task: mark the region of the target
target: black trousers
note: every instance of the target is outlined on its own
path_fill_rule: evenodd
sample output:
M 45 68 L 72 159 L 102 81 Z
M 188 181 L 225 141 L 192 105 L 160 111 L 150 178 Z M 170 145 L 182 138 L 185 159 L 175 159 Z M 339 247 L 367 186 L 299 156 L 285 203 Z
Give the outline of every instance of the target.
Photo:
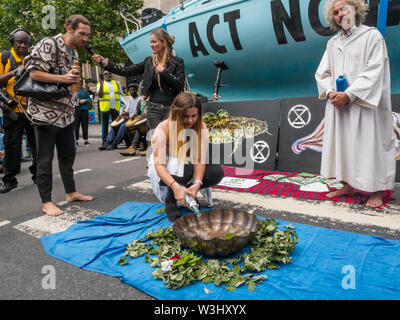
M 105 112 L 101 112 L 102 122 L 102 139 L 103 143 L 105 143 L 109 130 L 109 122 L 110 114 L 113 122 L 119 115 L 119 111 L 118 111 L 114 109 L 110 109 L 110 110 Z
M 170 106 L 168 105 L 157 104 L 149 102 L 147 108 L 146 114 L 148 129 L 155 129 L 158 125 L 158 124 L 169 117 Z
M 222 180 L 224 176 L 224 172 L 220 164 L 207 164 L 205 170 L 203 181 L 202 189 L 205 188 L 211 187 L 218 184 Z M 180 177 L 172 175 L 175 181 L 177 181 L 181 185 L 185 187 L 190 187 L 189 182 L 193 179 L 194 169 L 193 164 L 188 164 L 184 166 L 184 172 L 183 177 Z M 176 203 L 176 202 L 173 190 L 168 185 L 168 192 L 166 200 L 166 203 Z M 165 186 L 165 183 L 161 180 L 159 184 Z
M 51 202 L 52 200 L 51 196 L 53 179 L 52 170 L 52 165 L 54 154 L 54 149 L 56 146 L 59 169 L 64 187 L 66 193 L 76 192 L 73 174 L 73 166 L 75 158 L 74 129 L 74 125 L 73 123 L 64 128 L 60 128 L 53 125 L 45 125 L 35 126 L 36 141 L 37 147 L 37 183 L 42 203 Z
M 134 135 L 132 141 L 131 145 L 137 149 L 137 147 L 138 149 L 140 144 L 142 141 L 144 145 L 144 149 L 147 149 L 147 146 L 146 135 L 142 135 L 139 131 L 140 130 L 136 130 Z
M 82 128 L 82 136 L 84 140 L 88 140 L 88 129 L 89 117 L 88 115 L 89 111 L 87 110 L 75 110 L 75 132 L 77 142 L 79 139 L 79 130 L 81 126 Z
M 16 176 L 21 170 L 22 139 L 24 131 L 26 132 L 27 138 L 31 149 L 33 161 L 29 169 L 32 175 L 32 179 L 35 180 L 37 171 L 37 165 L 36 146 L 34 130 L 29 120 L 21 113 L 17 114 L 17 119 L 13 121 L 10 117 L 10 111 L 4 109 L 4 147 L 5 151 L 4 162 L 4 175 L 2 179 L 4 183 L 17 184 Z

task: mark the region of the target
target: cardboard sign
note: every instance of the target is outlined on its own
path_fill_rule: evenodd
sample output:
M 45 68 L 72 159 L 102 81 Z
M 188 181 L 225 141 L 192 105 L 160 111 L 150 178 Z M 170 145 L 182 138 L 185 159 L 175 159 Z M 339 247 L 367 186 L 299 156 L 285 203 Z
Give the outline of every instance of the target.
M 253 187 L 258 184 L 260 183 L 260 181 L 256 179 L 249 179 L 234 177 L 224 177 L 218 185 L 221 186 L 229 187 L 233 188 L 246 189 Z

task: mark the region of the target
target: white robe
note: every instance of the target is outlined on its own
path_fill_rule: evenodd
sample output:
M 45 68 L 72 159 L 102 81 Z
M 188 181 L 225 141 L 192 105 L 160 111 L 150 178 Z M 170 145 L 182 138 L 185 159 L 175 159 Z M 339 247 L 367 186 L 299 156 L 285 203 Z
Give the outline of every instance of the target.
M 326 99 L 329 92 L 336 91 L 336 79 L 341 75 L 345 74 L 348 82 L 348 88 L 346 92 L 352 101 L 342 109 L 335 108 L 327 99 L 325 115 L 325 128 L 322 151 L 321 170 L 322 176 L 346 182 L 356 189 L 371 192 L 394 189 L 396 165 L 395 152 L 396 141 L 392 124 L 392 117 L 390 83 L 390 69 L 385 40 L 376 28 L 361 25 L 352 28 L 348 37 L 341 32 L 328 41 L 326 50 L 315 75 L 320 99 Z

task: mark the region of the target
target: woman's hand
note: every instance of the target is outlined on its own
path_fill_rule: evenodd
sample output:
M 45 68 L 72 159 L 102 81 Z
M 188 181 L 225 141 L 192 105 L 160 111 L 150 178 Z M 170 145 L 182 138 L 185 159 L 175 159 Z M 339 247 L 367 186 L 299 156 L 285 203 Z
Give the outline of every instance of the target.
M 96 55 L 92 56 L 92 58 L 97 64 L 101 64 L 99 63 L 102 62 L 105 68 L 108 65 L 109 61 L 109 59 L 105 58 L 100 55 Z
M 155 70 L 157 72 L 155 73 L 160 73 L 164 71 L 165 69 L 165 67 L 160 64 L 158 64 Z
M 192 186 L 187 189 L 187 193 L 189 193 L 192 197 L 196 198 L 198 191 L 199 193 L 200 187 L 201 187 L 199 183 L 194 183 Z
M 185 206 L 185 196 L 187 192 L 188 194 L 188 189 L 180 185 L 178 184 L 180 183 L 175 182 L 172 187 L 172 190 L 173 188 L 175 198 L 180 206 Z

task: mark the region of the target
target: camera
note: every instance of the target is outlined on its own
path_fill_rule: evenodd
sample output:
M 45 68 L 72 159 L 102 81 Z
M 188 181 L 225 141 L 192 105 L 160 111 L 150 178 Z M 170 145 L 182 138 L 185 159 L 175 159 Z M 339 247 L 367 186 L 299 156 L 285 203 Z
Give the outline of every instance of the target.
M 14 101 L 5 93 L 1 90 L 0 91 L 0 102 L 1 102 L 9 106 L 13 105 Z

